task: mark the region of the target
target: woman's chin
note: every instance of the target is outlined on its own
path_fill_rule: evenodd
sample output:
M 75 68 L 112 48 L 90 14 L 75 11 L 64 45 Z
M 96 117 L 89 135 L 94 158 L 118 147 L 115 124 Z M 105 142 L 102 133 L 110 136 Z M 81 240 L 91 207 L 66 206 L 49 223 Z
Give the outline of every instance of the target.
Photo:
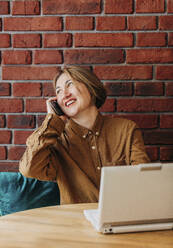
M 78 111 L 74 111 L 76 110 L 72 111 L 66 111 L 65 114 L 70 118 L 71 118 L 75 117 L 78 113 Z

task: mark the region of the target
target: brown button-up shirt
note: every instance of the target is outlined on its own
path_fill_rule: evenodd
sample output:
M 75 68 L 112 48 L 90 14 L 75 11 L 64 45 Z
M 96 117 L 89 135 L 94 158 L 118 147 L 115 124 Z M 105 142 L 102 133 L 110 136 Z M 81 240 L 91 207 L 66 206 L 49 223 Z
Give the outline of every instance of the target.
M 109 116 L 103 116 L 99 113 L 97 116 L 94 126 L 91 130 L 85 128 L 70 120 L 65 124 L 57 115 L 51 114 L 47 115 L 41 127 L 34 131 L 27 140 L 27 148 L 20 162 L 19 171 L 27 177 L 33 177 L 42 180 L 48 180 L 57 181 L 60 190 L 61 204 L 75 203 L 94 202 L 98 202 L 100 181 L 101 169 L 102 166 L 131 165 L 150 162 L 146 154 L 141 133 L 139 129 L 135 123 L 126 119 L 107 117 Z

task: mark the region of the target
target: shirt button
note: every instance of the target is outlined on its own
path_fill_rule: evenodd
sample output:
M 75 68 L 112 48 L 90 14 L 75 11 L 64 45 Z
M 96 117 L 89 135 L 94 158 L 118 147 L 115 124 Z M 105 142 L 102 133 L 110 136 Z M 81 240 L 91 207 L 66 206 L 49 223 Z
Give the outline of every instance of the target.
M 100 170 L 102 168 L 98 166 L 97 169 L 98 170 Z
M 86 135 L 81 136 L 84 138 L 86 138 Z
M 41 132 L 38 132 L 39 135 L 41 135 Z
M 94 146 L 90 147 L 94 150 L 97 148 Z
M 99 134 L 99 132 L 94 133 L 96 134 L 97 137 Z
M 89 135 L 90 134 L 93 132 L 89 131 Z

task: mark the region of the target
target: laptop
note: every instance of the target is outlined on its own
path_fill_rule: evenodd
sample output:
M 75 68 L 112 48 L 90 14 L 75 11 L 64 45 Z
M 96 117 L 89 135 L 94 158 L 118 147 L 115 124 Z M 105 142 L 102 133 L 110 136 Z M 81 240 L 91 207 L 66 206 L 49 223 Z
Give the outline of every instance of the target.
M 156 163 L 154 164 L 142 164 L 135 166 L 126 166 L 102 167 L 98 209 L 88 210 L 84 210 L 84 214 L 98 232 L 107 233 L 121 233 L 145 231 L 164 230 L 173 229 L 173 163 L 166 164 Z

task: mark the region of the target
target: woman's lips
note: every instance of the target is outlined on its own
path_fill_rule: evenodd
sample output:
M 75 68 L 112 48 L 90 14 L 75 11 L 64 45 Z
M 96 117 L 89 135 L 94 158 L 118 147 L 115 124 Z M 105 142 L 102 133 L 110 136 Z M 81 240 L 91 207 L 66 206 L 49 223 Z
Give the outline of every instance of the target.
M 75 102 L 76 102 L 76 99 L 69 99 L 69 100 L 65 102 L 65 106 L 68 107 Z

